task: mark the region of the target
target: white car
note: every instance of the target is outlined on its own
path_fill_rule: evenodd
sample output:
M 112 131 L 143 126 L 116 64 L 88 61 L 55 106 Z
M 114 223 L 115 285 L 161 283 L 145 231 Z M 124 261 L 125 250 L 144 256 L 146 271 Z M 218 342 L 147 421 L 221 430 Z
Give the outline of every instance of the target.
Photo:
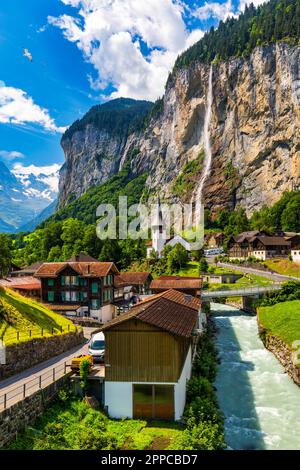
M 94 362 L 104 362 L 105 346 L 105 339 L 104 334 L 101 332 L 94 335 L 93 335 L 89 345 L 89 354 L 92 355 Z

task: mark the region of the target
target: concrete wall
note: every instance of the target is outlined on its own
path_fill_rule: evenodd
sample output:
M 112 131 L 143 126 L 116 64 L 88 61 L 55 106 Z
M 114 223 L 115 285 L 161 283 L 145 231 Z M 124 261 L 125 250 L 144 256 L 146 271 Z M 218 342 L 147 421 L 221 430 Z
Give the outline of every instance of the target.
M 7 447 L 10 443 L 14 441 L 20 431 L 22 431 L 27 425 L 33 425 L 38 417 L 42 414 L 45 409 L 55 398 L 59 390 L 67 384 L 69 380 L 69 375 L 66 375 L 47 387 L 26 398 L 22 401 L 1 412 L 0 415 L 0 449 Z
M 117 418 L 132 418 L 133 414 L 133 403 L 132 390 L 133 382 L 111 382 L 105 381 L 105 406 L 108 407 L 108 413 L 110 417 Z
M 83 333 L 82 331 L 77 333 L 71 332 L 66 334 L 49 337 L 40 338 L 6 347 L 6 364 L 0 366 L 0 378 L 2 379 L 10 376 L 27 369 L 37 364 L 71 349 L 84 341 Z
M 191 347 L 188 352 L 184 366 L 182 371 L 181 376 L 178 382 L 175 386 L 175 420 L 179 420 L 183 413 L 186 401 L 186 385 L 191 376 L 192 364 Z

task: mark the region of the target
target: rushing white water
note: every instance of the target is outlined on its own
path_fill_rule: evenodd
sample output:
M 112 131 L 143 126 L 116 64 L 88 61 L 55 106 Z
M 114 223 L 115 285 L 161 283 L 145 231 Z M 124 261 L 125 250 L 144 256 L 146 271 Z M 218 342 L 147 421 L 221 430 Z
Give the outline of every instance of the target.
M 218 304 L 212 304 L 213 318 L 218 330 L 216 344 L 221 361 L 216 379 L 217 395 L 220 407 L 225 415 L 225 437 L 228 447 L 232 449 L 270 449 L 275 450 L 300 449 L 300 388 L 294 384 L 272 353 L 265 349 L 258 335 L 257 323 L 256 318 L 229 306 Z
M 210 137 L 210 127 L 212 110 L 213 92 L 213 82 L 212 84 L 213 71 L 212 64 L 210 67 L 209 76 L 207 97 L 205 117 L 204 121 L 203 138 L 205 155 L 204 162 L 203 170 L 199 184 L 195 192 L 194 197 L 196 204 L 196 220 L 199 221 L 200 219 L 200 213 L 202 202 L 202 197 L 203 187 L 205 182 L 207 178 L 210 173 L 212 160 L 212 155 Z

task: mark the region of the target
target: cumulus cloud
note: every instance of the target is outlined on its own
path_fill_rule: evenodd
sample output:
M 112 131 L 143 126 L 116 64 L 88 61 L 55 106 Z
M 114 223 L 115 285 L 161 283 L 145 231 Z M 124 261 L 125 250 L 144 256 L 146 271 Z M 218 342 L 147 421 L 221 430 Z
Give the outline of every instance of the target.
M 111 94 L 112 98 L 123 96 L 139 99 L 155 99 L 163 94 L 165 82 L 178 54 L 201 38 L 203 33 L 200 29 L 191 33 L 187 30 L 184 20 L 184 8 L 180 0 L 118 0 L 60 0 L 65 4 L 78 8 L 78 16 L 74 17 L 65 14 L 58 17 L 48 17 L 49 23 L 61 29 L 66 39 L 77 44 L 84 55 L 85 59 L 93 65 L 97 73 L 96 78 L 90 80 L 91 86 L 95 89 L 104 90 L 108 85 L 113 84 L 115 91 Z
M 0 123 L 8 123 L 20 125 L 29 124 L 38 124 L 48 131 L 63 133 L 66 128 L 58 127 L 55 123 L 54 119 L 50 117 L 48 110 L 34 103 L 33 99 L 24 91 L 22 89 L 6 86 L 4 82 L 0 80 Z
M 240 0 L 238 9 L 240 12 L 244 11 L 246 5 L 250 5 L 252 2 L 255 7 L 256 7 L 264 3 L 269 0 Z
M 224 3 L 214 2 L 205 2 L 204 6 L 197 8 L 193 15 L 197 17 L 201 20 L 207 20 L 212 18 L 225 21 L 228 17 L 234 16 L 234 7 L 231 0 L 229 0 Z
M 28 191 L 33 191 L 29 189 L 30 184 L 32 175 L 36 181 L 43 183 L 54 193 L 58 193 L 59 172 L 61 165 L 57 164 L 53 164 L 48 166 L 37 166 L 32 164 L 27 166 L 25 166 L 19 163 L 15 163 L 13 167 L 12 171 L 17 178 L 21 181 L 24 186 L 29 188 Z

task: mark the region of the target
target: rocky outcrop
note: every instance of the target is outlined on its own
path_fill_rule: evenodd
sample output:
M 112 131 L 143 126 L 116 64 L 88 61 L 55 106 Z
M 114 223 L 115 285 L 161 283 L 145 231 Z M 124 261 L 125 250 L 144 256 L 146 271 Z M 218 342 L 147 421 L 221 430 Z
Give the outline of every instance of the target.
M 275 356 L 283 366 L 285 370 L 295 383 L 300 387 L 300 366 L 295 364 L 295 361 L 293 361 L 293 352 L 287 344 L 279 338 L 266 332 L 266 331 L 262 326 L 258 325 L 260 337 L 263 342 L 265 347 L 275 355 Z
M 203 194 L 206 205 L 215 214 L 222 208 L 232 209 L 239 205 L 245 208 L 249 215 L 265 204 L 270 205 L 276 202 L 285 190 L 290 190 L 300 175 L 300 47 L 278 43 L 269 46 L 257 47 L 249 58 L 237 58 L 213 65 L 213 98 L 210 131 L 213 155 L 211 171 L 204 185 Z M 62 172 L 60 202 L 63 206 L 74 191 L 75 198 L 91 185 L 100 184 L 121 167 L 130 158 L 131 166 L 135 173 L 148 172 L 147 187 L 152 194 L 159 194 L 167 200 L 172 201 L 188 199 L 201 181 L 201 164 L 192 176 L 191 189 L 186 196 L 175 191 L 176 178 L 184 169 L 186 163 L 197 158 L 203 150 L 203 131 L 207 94 L 209 68 L 208 64 L 196 63 L 188 68 L 179 70 L 168 83 L 161 112 L 152 119 L 145 130 L 131 133 L 126 142 L 119 137 L 112 139 L 100 130 L 96 131 L 88 126 L 83 132 L 74 135 L 72 140 L 63 142 L 67 162 Z M 132 159 L 132 149 L 138 150 Z

